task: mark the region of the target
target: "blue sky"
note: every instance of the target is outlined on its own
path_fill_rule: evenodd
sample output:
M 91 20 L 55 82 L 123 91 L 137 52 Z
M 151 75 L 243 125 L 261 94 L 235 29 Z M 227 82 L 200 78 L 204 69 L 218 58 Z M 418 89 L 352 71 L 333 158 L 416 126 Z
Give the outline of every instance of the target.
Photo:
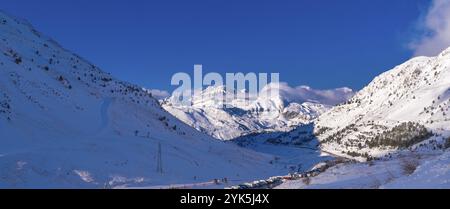
M 38 30 L 54 38 L 66 48 L 75 52 L 119 78 L 150 88 L 173 90 L 169 82 L 175 72 L 192 72 L 194 64 L 203 64 L 204 72 L 280 72 L 281 80 L 293 86 L 306 85 L 322 89 L 346 86 L 359 90 L 377 75 L 410 58 L 415 53 L 408 46 L 419 33 L 417 28 L 418 22 L 430 6 L 430 0 L 381 0 L 371 1 L 349 0 L 344 1 L 324 0 L 273 1 L 259 0 L 229 0 L 149 1 L 129 0 L 125 1 L 59 0 L 7 0 L 2 2 L 1 9 L 10 14 L 28 19 Z

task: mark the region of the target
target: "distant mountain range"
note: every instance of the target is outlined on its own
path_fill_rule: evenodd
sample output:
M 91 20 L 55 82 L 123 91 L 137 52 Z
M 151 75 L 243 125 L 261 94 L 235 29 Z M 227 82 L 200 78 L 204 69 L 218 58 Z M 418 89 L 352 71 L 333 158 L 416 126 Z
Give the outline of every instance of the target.
M 300 125 L 309 123 L 336 104 L 346 101 L 354 94 L 352 90 L 348 88 L 342 88 L 330 90 L 315 90 L 309 87 L 304 86 L 293 88 L 284 83 L 277 84 L 279 85 L 270 84 L 265 87 L 260 93 L 249 101 L 244 99 L 246 97 L 237 95 L 234 99 L 235 92 L 229 92 L 225 86 L 210 86 L 194 97 L 188 102 L 192 105 L 178 105 L 177 99 L 176 95 L 168 98 L 162 101 L 162 107 L 182 121 L 196 129 L 222 140 L 229 140 L 246 135 L 264 132 L 289 131 Z M 216 98 L 220 98 L 223 96 L 231 96 L 232 100 L 219 103 L 215 102 Z M 276 87 L 279 93 L 268 97 L 265 91 L 273 91 Z

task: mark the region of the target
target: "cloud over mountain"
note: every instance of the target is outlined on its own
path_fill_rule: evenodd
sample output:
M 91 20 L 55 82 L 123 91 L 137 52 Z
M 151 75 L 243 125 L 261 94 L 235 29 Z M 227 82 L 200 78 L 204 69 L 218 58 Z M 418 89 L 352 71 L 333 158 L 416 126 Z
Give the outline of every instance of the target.
M 330 105 L 335 105 L 343 102 L 351 98 L 354 94 L 353 90 L 349 88 L 345 87 L 333 89 L 323 90 L 318 89 L 314 89 L 308 86 L 302 86 L 292 87 L 286 83 L 282 82 L 277 85 L 275 84 L 270 84 L 263 89 L 264 92 L 270 89 L 279 88 L 279 93 L 281 97 L 289 102 L 295 102 L 299 103 L 308 102 L 316 102 L 321 104 Z
M 409 46 L 413 49 L 416 56 L 435 56 L 443 50 L 450 46 L 450 1 L 446 0 L 433 0 L 430 7 L 427 12 L 423 19 L 419 22 L 419 27 L 424 33 L 420 38 L 413 41 Z

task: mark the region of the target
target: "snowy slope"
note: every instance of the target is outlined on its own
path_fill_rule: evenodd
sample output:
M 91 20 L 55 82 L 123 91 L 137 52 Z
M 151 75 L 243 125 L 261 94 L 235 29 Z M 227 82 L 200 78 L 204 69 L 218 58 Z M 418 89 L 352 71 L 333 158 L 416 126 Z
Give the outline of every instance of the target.
M 277 174 L 284 171 L 269 163 L 274 156 L 246 150 L 232 144 L 227 144 L 199 132 L 186 125 L 162 109 L 159 104 L 148 92 L 137 86 L 116 79 L 80 57 L 64 49 L 54 41 L 38 32 L 25 21 L 0 13 L 0 188 L 11 187 L 40 188 L 96 188 L 122 186 L 157 185 L 202 182 L 224 177 L 246 180 Z M 162 172 L 156 168 L 162 166 Z
M 432 139 L 424 142 L 434 148 L 442 146 L 443 139 L 449 135 L 450 127 L 450 48 L 435 57 L 420 57 L 414 58 L 377 77 L 366 87 L 359 92 L 347 103 L 333 108 L 319 117 L 316 122 L 316 135 L 322 143 L 322 148 L 336 154 L 360 158 L 369 156 L 379 157 L 399 148 L 405 148 L 430 138 L 432 132 L 435 136 Z
M 222 140 L 228 140 L 254 133 L 283 131 L 284 132 L 292 130 L 299 125 L 308 123 L 330 108 L 336 102 L 343 102 L 353 94 L 352 89 L 344 88 L 331 90 L 324 95 L 317 94 L 308 87 L 302 87 L 302 89 L 297 89 L 304 97 L 293 97 L 294 94 L 280 87 L 279 94 L 268 97 L 262 92 L 273 90 L 277 85 L 269 84 L 264 88 L 259 96 L 249 96 L 251 100 L 245 100 L 246 96 L 244 92 L 238 92 L 236 98 L 228 102 L 217 101 L 218 98 L 229 95 L 234 96 L 232 92 L 227 91 L 226 87 L 222 86 L 210 86 L 191 99 L 191 105 L 179 105 L 176 101 L 176 95 L 164 100 L 162 103 L 163 108 L 187 124 L 203 132 Z M 338 98 L 330 97 L 339 94 Z M 327 102 L 322 104 L 321 99 Z
M 380 187 L 388 190 L 389 189 L 396 188 L 409 189 L 413 188 L 418 189 L 450 189 L 450 151 L 448 151 L 443 154 L 432 158 L 427 160 L 417 167 L 415 171 L 410 175 L 405 175 L 391 181 Z
M 446 152 L 442 152 L 430 154 L 422 153 L 405 153 L 392 159 L 373 161 L 366 163 L 350 163 L 337 165 L 314 177 L 299 179 L 301 180 L 286 181 L 276 189 L 379 189 L 412 189 L 446 189 L 450 188 L 450 152 Z

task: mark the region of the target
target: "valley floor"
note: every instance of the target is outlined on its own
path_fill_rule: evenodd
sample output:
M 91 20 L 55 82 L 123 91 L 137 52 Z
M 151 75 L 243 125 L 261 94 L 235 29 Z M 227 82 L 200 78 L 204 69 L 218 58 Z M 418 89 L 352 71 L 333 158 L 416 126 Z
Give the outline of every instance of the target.
M 277 189 L 387 189 L 418 188 L 431 189 L 450 188 L 450 151 L 439 151 L 417 152 L 403 151 L 394 155 L 389 159 L 378 160 L 369 162 L 349 162 L 338 164 L 329 168 L 318 175 L 313 177 L 303 177 L 298 180 L 283 180 L 282 184 L 274 188 Z M 263 144 L 257 143 L 246 147 L 257 152 L 276 156 L 277 160 L 273 162 L 275 167 L 279 168 L 278 176 L 283 176 L 287 179 L 290 173 L 305 173 L 323 162 L 338 159 L 340 159 L 333 156 L 314 149 L 290 146 Z M 219 179 L 202 182 L 190 182 L 178 184 L 170 184 L 155 186 L 129 187 L 126 185 L 114 187 L 119 189 L 220 189 L 247 183 L 259 180 L 246 178 L 236 179 L 228 179 L 225 183 L 223 179 Z
M 261 154 L 265 154 L 276 157 L 274 159 L 271 163 L 275 170 L 270 174 L 284 176 L 290 173 L 301 172 L 305 172 L 309 170 L 319 163 L 325 161 L 334 159 L 334 157 L 320 151 L 309 148 L 302 147 L 278 145 L 264 144 L 257 143 L 246 147 L 246 148 Z M 120 189 L 220 189 L 258 180 L 250 177 L 234 178 L 230 178 L 225 182 L 218 176 L 216 180 L 212 179 L 202 182 L 191 182 L 172 184 L 153 185 L 147 186 L 131 187 L 127 185 L 119 185 L 113 188 Z M 267 178 L 272 177 L 268 175 L 262 178 Z

